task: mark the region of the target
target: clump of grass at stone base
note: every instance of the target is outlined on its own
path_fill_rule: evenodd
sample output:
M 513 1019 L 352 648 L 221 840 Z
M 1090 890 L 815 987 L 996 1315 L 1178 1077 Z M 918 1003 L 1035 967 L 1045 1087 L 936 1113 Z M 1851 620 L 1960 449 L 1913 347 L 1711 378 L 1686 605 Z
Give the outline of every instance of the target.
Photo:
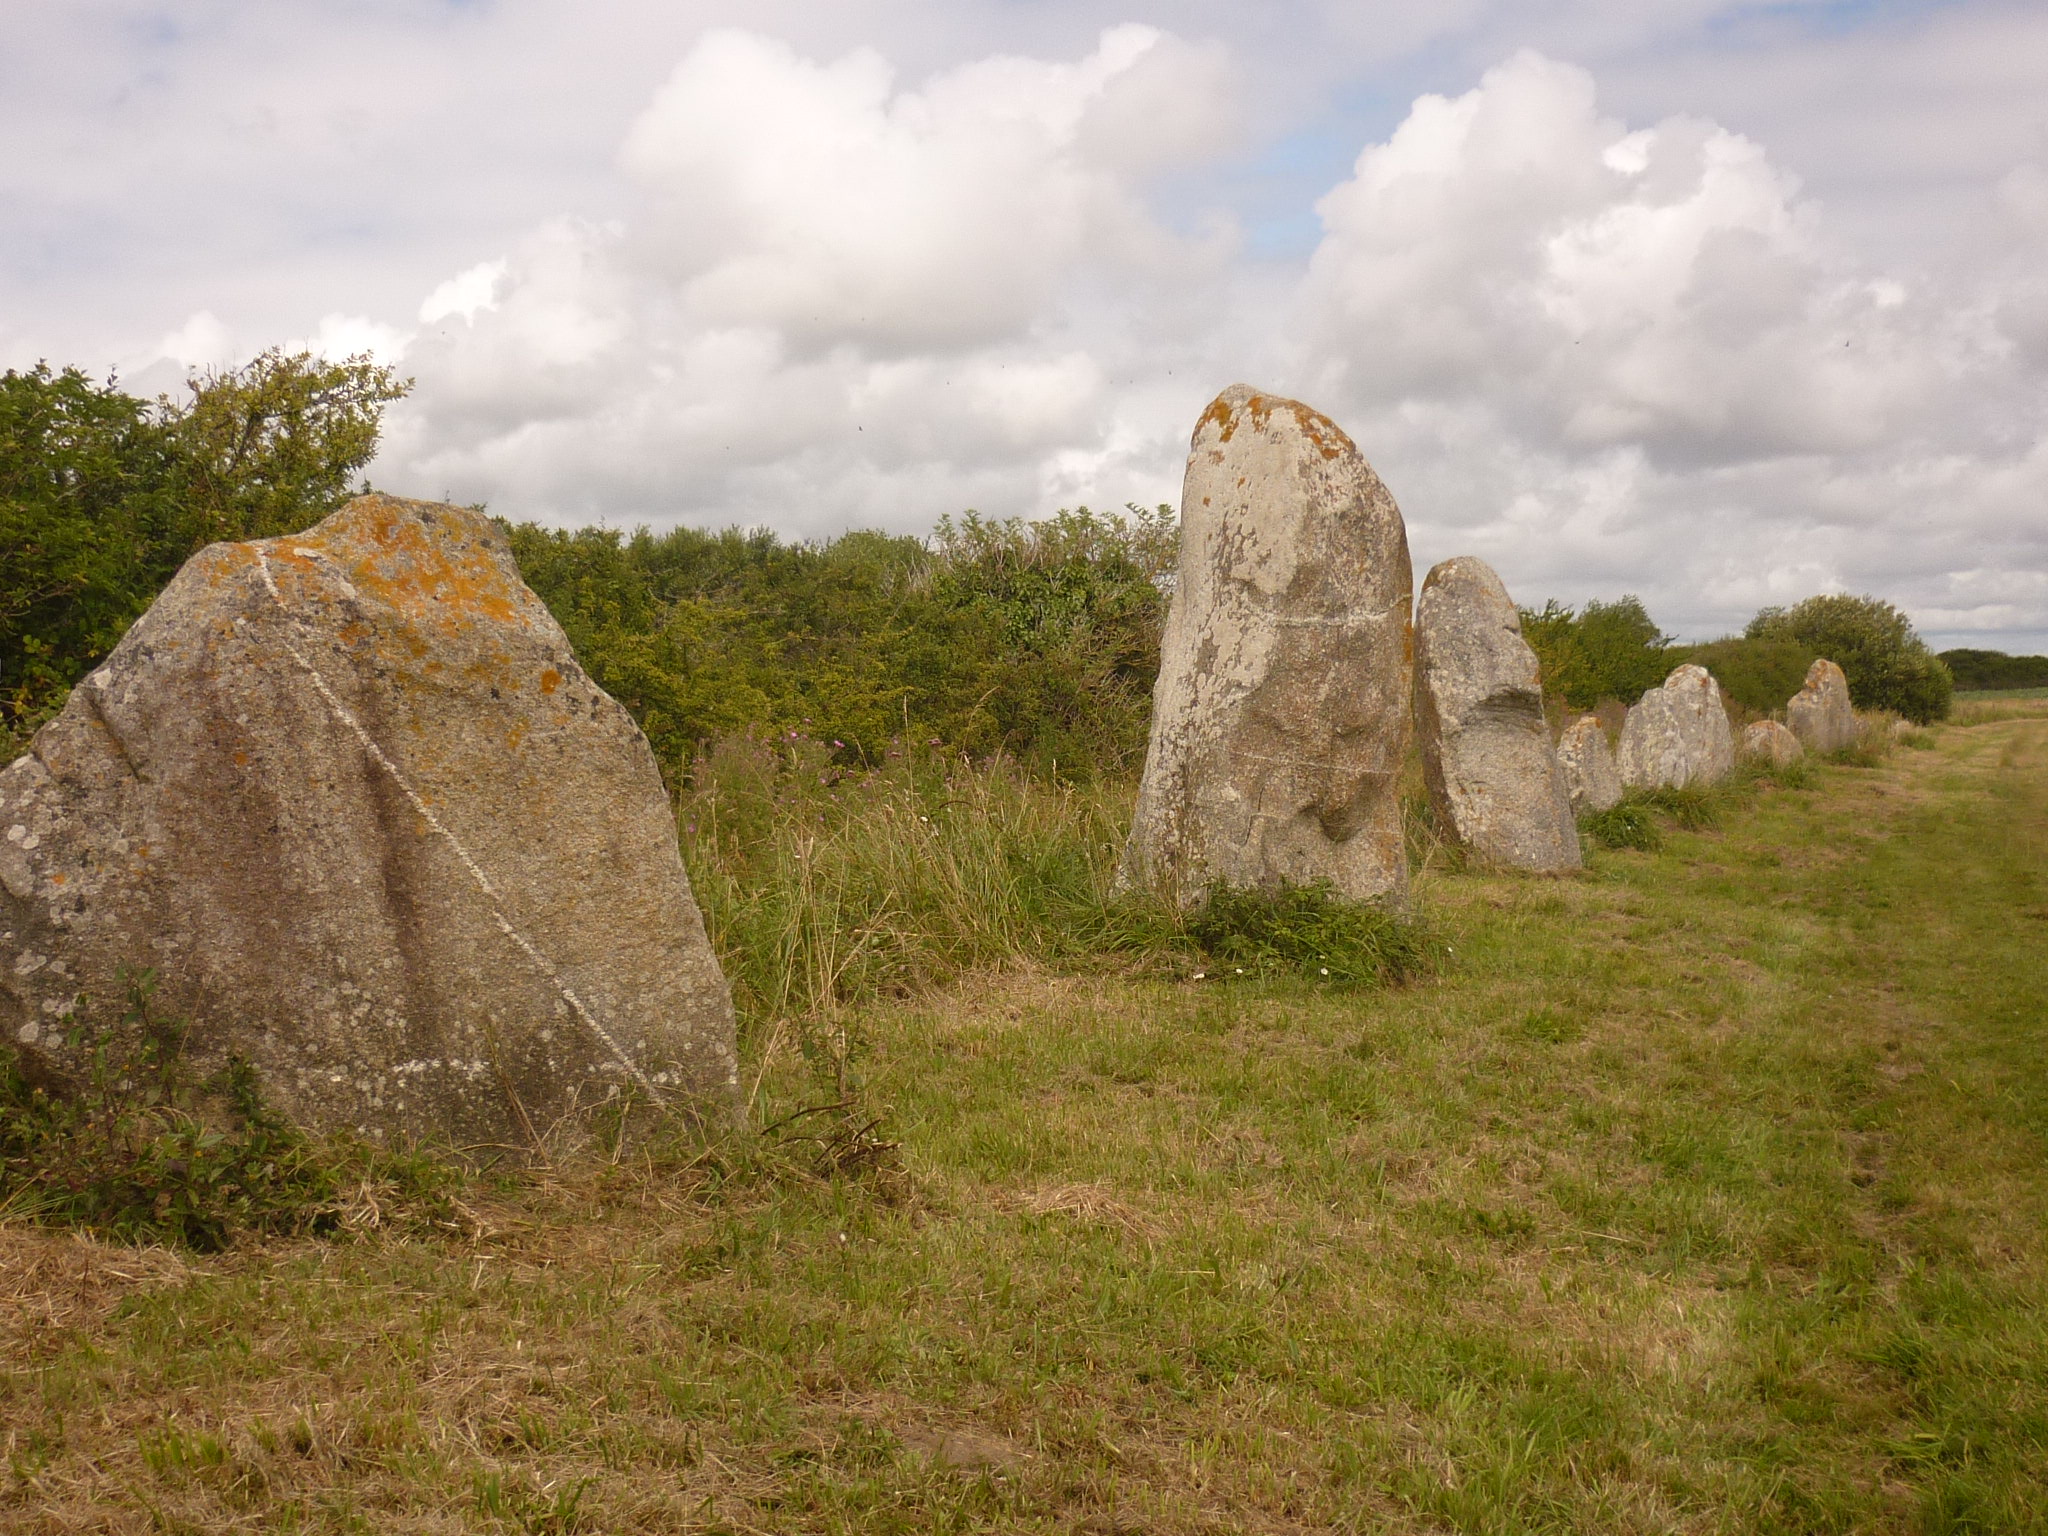
M 459 1169 L 426 1156 L 388 1152 L 348 1139 L 310 1137 L 264 1105 L 251 1069 L 240 1059 L 201 1079 L 185 1058 L 186 1025 L 153 1010 L 154 973 L 143 970 L 126 977 L 126 1003 L 119 1022 L 75 1025 L 73 1043 L 88 1046 L 88 1079 L 74 1092 L 56 1092 L 30 1081 L 12 1059 L 0 1063 L 0 1217 L 88 1229 L 120 1241 L 169 1243 L 208 1252 L 225 1249 L 244 1236 L 328 1235 L 374 1227 L 462 1230 Z
M 1689 831 L 1709 831 L 1721 825 L 1723 815 L 1754 794 L 1765 789 L 1805 790 L 1814 787 L 1816 770 L 1812 760 L 1804 757 L 1782 767 L 1756 757 L 1740 758 L 1731 777 L 1717 785 L 1662 786 L 1627 790 L 1620 802 L 1605 811 L 1590 813 L 1579 820 L 1582 831 L 1605 849 L 1661 850 L 1666 825 Z
M 1394 984 L 1424 972 L 1433 961 L 1432 945 L 1421 922 L 1373 903 L 1348 901 L 1338 897 L 1328 881 L 1266 890 L 1216 886 L 1185 922 L 1186 936 L 1210 958 L 1210 974 L 1268 979 L 1292 975 L 1339 988 Z

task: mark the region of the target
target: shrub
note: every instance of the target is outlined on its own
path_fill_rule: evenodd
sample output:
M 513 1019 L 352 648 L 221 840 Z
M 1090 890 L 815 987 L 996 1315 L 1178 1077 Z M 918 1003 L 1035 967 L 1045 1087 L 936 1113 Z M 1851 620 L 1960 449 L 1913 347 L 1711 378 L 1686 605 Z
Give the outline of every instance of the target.
M 1586 710 L 1609 698 L 1630 702 L 1661 682 L 1676 663 L 1669 649 L 1671 639 L 1658 629 L 1637 597 L 1627 595 L 1612 604 L 1593 600 L 1578 612 L 1551 599 L 1542 610 L 1521 610 L 1523 635 L 1538 655 L 1545 691 L 1562 697 L 1573 709 Z
M 1204 904 L 1187 919 L 1187 934 L 1211 959 L 1215 967 L 1252 976 L 1295 975 L 1340 986 L 1377 985 L 1400 981 L 1423 970 L 1428 960 L 1428 947 L 1421 926 L 1376 904 L 1347 901 L 1336 896 L 1327 880 L 1266 890 L 1218 886 L 1211 889 Z
M 1754 715 L 1766 717 L 1781 713 L 1790 699 L 1803 687 L 1806 674 L 1818 653 L 1796 638 L 1755 639 L 1730 637 L 1702 645 L 1673 650 L 1673 665 L 1682 660 L 1702 665 L 1713 675 L 1729 699 Z
M 1922 726 L 1947 716 L 1951 708 L 1954 683 L 1947 666 L 1926 647 L 1905 615 L 1891 604 L 1874 597 L 1831 594 L 1809 598 L 1789 609 L 1763 609 L 1746 628 L 1745 637 L 1755 641 L 1795 641 L 1836 662 L 1843 669 L 1854 703 L 1860 708 L 1890 710 Z
M 1003 756 L 1074 782 L 1125 773 L 1143 758 L 1164 608 L 1163 586 L 1178 540 L 1169 509 L 1106 515 L 1079 508 L 1039 522 L 942 519 L 931 542 L 859 531 L 825 543 L 790 545 L 765 532 L 564 532 L 521 524 L 507 530 L 524 577 L 556 616 L 594 677 L 638 718 L 675 780 L 707 741 L 752 729 L 828 740 L 840 765 L 875 765 L 897 737 L 940 741 L 978 757 Z
M 26 1079 L 12 1058 L 0 1062 L 0 1208 L 52 1224 L 87 1227 L 130 1242 L 173 1242 L 208 1251 L 222 1249 L 244 1232 L 289 1235 L 334 1232 L 348 1223 L 352 1204 L 382 1217 L 378 1193 L 409 1218 L 427 1222 L 450 1212 L 456 1173 L 423 1157 L 398 1156 L 341 1140 L 317 1141 L 278 1118 L 262 1102 L 251 1070 L 238 1060 L 207 1081 L 195 1081 L 184 1059 L 185 1026 L 151 1011 L 152 972 L 131 979 L 124 1014 L 115 1026 L 78 1025 L 75 1043 L 90 1044 L 88 1079 L 76 1093 L 55 1093 Z
M 189 402 L 144 401 L 69 368 L 55 373 L 46 366 L 0 374 L 0 727 L 17 742 L 61 707 L 70 688 L 108 653 L 190 554 L 211 540 L 292 533 L 330 512 L 374 454 L 383 407 L 410 387 L 365 357 L 334 363 L 271 350 L 244 367 L 191 378 Z
M 2015 656 L 1992 650 L 1960 648 L 1939 652 L 1939 658 L 1949 669 L 1958 691 L 1984 692 L 2048 687 L 2048 656 L 2030 655 Z

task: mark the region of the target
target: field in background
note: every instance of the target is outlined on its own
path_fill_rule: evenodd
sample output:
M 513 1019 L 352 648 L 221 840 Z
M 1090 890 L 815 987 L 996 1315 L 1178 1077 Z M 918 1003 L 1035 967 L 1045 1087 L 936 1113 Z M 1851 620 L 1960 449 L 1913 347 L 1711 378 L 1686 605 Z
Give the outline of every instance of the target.
M 1806 789 L 1766 788 L 1723 804 L 1717 830 L 1668 829 L 1661 853 L 1601 852 L 1571 881 L 1425 871 L 1416 893 L 1441 955 L 1435 975 L 1391 991 L 1333 994 L 1301 982 L 1231 982 L 1126 962 L 1089 927 L 1117 809 L 1094 791 L 1057 805 L 1018 783 L 891 779 L 815 782 L 815 845 L 686 826 L 708 907 L 766 937 L 791 934 L 795 993 L 753 1004 L 845 1060 L 849 1094 L 886 1115 L 871 1132 L 828 1109 L 816 1061 L 751 1035 L 762 1121 L 816 1109 L 760 1139 L 479 1186 L 465 1235 L 275 1244 L 200 1260 L 0 1227 L 0 1417 L 10 1469 L 0 1519 L 8 1530 L 807 1531 L 1997 1531 L 2048 1525 L 2048 1052 L 2048 709 L 2001 700 L 1870 767 L 1823 766 Z M 965 843 L 899 826 L 892 851 L 858 846 L 832 795 L 909 819 L 972 812 L 1004 838 L 997 871 L 1034 858 L 1042 965 L 991 964 L 1020 905 L 950 858 Z M 717 858 L 823 863 L 860 942 L 802 951 L 804 929 L 714 887 Z M 777 777 L 736 762 L 717 815 L 773 816 Z M 949 926 L 908 960 L 888 941 L 938 913 Z

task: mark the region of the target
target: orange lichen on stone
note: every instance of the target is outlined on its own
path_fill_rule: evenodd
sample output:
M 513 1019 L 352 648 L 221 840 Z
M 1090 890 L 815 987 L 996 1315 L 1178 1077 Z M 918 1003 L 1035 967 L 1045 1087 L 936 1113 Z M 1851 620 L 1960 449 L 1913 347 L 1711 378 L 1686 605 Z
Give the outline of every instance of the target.
M 479 620 L 531 626 L 524 590 L 506 564 L 493 557 L 494 531 L 476 514 L 437 505 L 423 512 L 425 505 L 374 494 L 357 499 L 313 533 L 263 542 L 267 557 L 310 574 L 320 564 L 329 563 L 361 593 L 416 623 L 454 633 Z M 450 541 L 431 538 L 422 524 L 422 517 L 475 519 L 464 549 L 450 550 Z
M 1357 450 L 1346 433 L 1327 417 L 1300 402 L 1254 392 L 1243 399 L 1241 415 L 1223 395 L 1213 401 L 1197 422 L 1195 436 L 1198 440 L 1210 423 L 1216 426 L 1218 443 L 1229 443 L 1241 421 L 1249 421 L 1254 430 L 1265 431 L 1275 410 L 1285 410 L 1292 415 L 1299 429 L 1327 461 Z
M 540 673 L 539 687 L 543 696 L 551 695 L 559 686 L 562 680 L 561 674 L 555 668 L 546 668 Z

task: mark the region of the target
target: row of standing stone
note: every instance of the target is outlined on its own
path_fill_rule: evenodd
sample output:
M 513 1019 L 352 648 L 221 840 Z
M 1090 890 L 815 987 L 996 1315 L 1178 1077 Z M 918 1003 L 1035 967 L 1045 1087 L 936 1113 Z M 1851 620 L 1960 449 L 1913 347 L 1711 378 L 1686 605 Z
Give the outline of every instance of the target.
M 1719 687 L 1703 667 L 1683 665 L 1631 707 L 1614 751 L 1595 717 L 1576 721 L 1553 746 L 1544 710 L 1540 667 L 1504 583 L 1483 561 L 1463 556 L 1436 565 L 1415 597 L 1404 523 L 1392 496 L 1340 427 L 1303 404 L 1236 385 L 1215 399 L 1196 424 L 1183 487 L 1181 564 L 1164 635 L 1147 761 L 1120 878 L 1192 905 L 1211 885 L 1256 886 L 1324 881 L 1349 899 L 1403 899 L 1407 875 L 1398 783 L 1413 729 L 1418 731 L 1427 786 L 1442 832 L 1482 862 L 1505 868 L 1556 872 L 1581 865 L 1577 816 L 1614 806 L 1628 787 L 1711 784 L 1732 772 L 1737 749 Z M 1839 667 L 1819 660 L 1787 712 L 1790 727 L 1763 721 L 1745 731 L 1741 748 L 1778 762 L 1854 744 L 1859 729 Z
M 1856 746 L 1862 732 L 1841 667 L 1828 659 L 1813 662 L 1801 690 L 1787 702 L 1785 723 L 1769 720 L 1751 723 L 1735 742 L 1718 685 L 1705 669 L 1688 663 L 1673 671 L 1662 686 L 1647 691 L 1625 717 L 1617 747 L 1610 749 L 1602 723 L 1591 715 L 1567 727 L 1556 748 L 1573 812 L 1582 815 L 1612 808 L 1629 788 L 1707 786 L 1727 778 L 1739 753 L 1786 768 L 1810 750 L 1824 755 Z

